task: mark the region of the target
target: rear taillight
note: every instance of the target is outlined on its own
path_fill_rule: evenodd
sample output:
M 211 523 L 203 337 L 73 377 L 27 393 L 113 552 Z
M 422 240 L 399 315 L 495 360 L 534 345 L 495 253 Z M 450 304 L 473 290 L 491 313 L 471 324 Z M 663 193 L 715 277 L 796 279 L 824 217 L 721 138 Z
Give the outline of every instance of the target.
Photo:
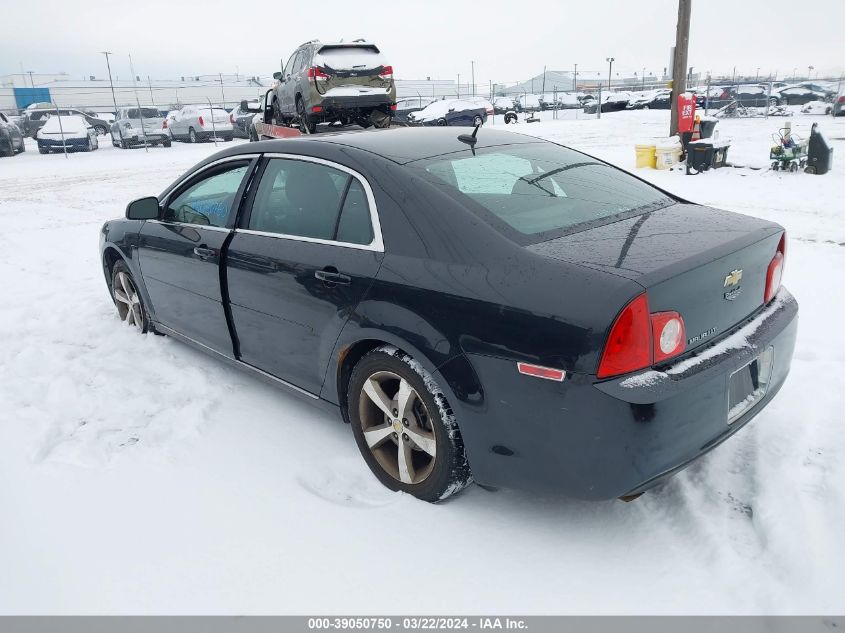
M 604 378 L 640 370 L 678 355 L 685 350 L 685 327 L 683 319 L 679 313 L 672 311 L 649 313 L 648 299 L 646 293 L 642 293 L 629 302 L 617 317 L 613 324 L 598 367 L 597 378 Z
M 654 355 L 653 362 L 658 363 L 681 353 L 685 348 L 685 327 L 682 317 L 676 312 L 661 312 L 651 314 L 652 333 L 654 344 Z
M 330 75 L 324 72 L 324 70 L 318 67 L 310 67 L 307 71 L 307 78 L 317 81 L 324 81 L 329 79 Z
M 311 111 L 314 113 L 318 113 L 322 112 L 323 109 L 322 106 L 318 106 L 316 105 L 311 107 Z
M 629 302 L 615 320 L 603 352 L 596 377 L 603 378 L 633 371 L 652 365 L 652 339 L 647 296 L 643 293 Z
M 198 122 L 201 127 L 204 127 L 204 120 L 202 116 L 199 116 L 198 118 Z
M 168 126 L 167 121 L 168 120 L 164 120 L 162 124 L 162 129 L 167 129 Z
M 386 65 L 388 66 L 383 66 L 382 70 L 379 73 L 379 75 L 382 79 L 391 80 L 393 79 L 393 69 L 391 65 Z
M 229 116 L 230 122 L 233 126 L 235 124 L 235 120 L 233 115 L 231 112 Z
M 397 104 L 394 103 L 393 105 L 392 103 L 390 107 L 391 111 L 396 111 L 397 109 Z
M 838 97 L 838 103 L 840 103 L 845 104 L 845 95 Z
M 784 233 L 781 238 L 775 255 L 768 266 L 766 278 L 766 283 L 764 297 L 764 304 L 769 303 L 775 296 L 780 288 L 785 261 L 786 239 L 786 234 Z

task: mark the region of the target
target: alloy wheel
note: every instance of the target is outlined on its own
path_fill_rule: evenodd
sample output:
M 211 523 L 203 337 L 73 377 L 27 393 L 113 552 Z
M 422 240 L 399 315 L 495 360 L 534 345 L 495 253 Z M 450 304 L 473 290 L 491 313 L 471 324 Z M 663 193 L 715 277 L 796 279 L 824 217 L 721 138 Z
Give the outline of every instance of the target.
M 130 276 L 122 270 L 116 273 L 113 291 L 115 301 L 121 320 L 126 322 L 130 326 L 134 326 L 143 331 L 144 327 L 144 317 L 139 296 Z
M 371 453 L 382 469 L 393 478 L 405 484 L 418 484 L 425 480 L 433 470 L 437 455 L 437 443 L 429 415 L 423 400 L 407 380 L 390 371 L 379 371 L 374 373 L 364 382 L 359 403 L 359 412 L 364 439 Z

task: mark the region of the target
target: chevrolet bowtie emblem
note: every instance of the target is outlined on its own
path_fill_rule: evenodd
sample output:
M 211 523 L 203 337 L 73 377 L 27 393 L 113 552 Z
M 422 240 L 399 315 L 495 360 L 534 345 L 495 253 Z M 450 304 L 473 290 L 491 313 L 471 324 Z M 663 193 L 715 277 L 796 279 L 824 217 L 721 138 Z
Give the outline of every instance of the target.
M 742 279 L 742 269 L 733 270 L 732 272 L 725 277 L 724 283 L 724 287 L 735 285 Z

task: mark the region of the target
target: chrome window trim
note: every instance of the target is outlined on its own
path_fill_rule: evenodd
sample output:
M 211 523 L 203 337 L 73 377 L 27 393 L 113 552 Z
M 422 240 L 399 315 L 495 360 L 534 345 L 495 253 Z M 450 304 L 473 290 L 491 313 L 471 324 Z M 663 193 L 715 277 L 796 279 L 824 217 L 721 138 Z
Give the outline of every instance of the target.
M 366 178 L 359 172 L 344 165 L 325 159 L 305 155 L 282 153 L 265 153 L 264 157 L 269 159 L 276 158 L 309 162 L 330 167 L 348 174 L 360 182 L 364 190 L 368 202 L 373 239 L 369 244 L 358 244 L 310 237 L 237 228 L 234 232 L 250 235 L 254 235 L 343 247 L 378 252 L 384 252 L 384 244 L 378 212 L 372 188 Z
M 145 220 L 147 222 L 159 224 L 167 226 L 182 226 L 229 233 L 232 229 L 225 227 L 219 227 L 211 225 L 205 225 L 174 221 L 167 221 L 156 219 Z

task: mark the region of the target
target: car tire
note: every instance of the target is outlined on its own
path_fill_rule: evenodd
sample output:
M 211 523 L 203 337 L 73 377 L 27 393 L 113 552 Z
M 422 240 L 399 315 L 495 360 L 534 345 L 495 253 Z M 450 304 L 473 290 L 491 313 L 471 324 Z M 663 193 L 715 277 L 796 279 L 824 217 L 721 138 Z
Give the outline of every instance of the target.
M 119 147 L 122 149 L 130 149 L 130 147 L 129 143 L 125 140 L 122 139 L 119 143 Z
M 24 153 L 26 150 L 26 146 L 25 139 L 22 135 L 21 140 L 21 144 L 20 148 L 19 153 Z
M 300 122 L 299 127 L 300 131 L 304 134 L 312 134 L 316 132 L 316 123 L 309 118 L 305 110 L 304 100 L 298 96 L 296 103 L 296 108 L 298 116 Z
M 391 490 L 402 491 L 428 502 L 440 501 L 460 491 L 472 482 L 471 472 L 465 453 L 462 438 L 454 415 L 444 395 L 432 376 L 414 359 L 397 348 L 387 345 L 371 351 L 358 362 L 351 374 L 348 387 L 347 410 L 355 438 L 364 460 L 381 483 Z
M 130 326 L 137 327 L 141 333 L 145 333 L 150 329 L 148 315 L 136 283 L 126 263 L 122 260 L 118 260 L 112 268 L 111 287 L 112 297 L 121 320 Z
M 95 125 L 94 127 L 95 133 L 96 131 L 97 136 L 104 136 L 108 133 L 108 129 L 105 127 L 101 125 Z
M 476 115 L 473 120 L 473 127 L 477 127 L 483 125 L 483 120 L 481 116 L 480 115 Z
M 648 105 L 643 105 L 642 108 L 644 110 L 649 110 L 650 108 L 650 106 Z
M 437 126 L 447 126 L 447 122 L 445 118 L 441 118 L 437 120 Z
M 773 97 L 768 100 L 769 107 L 776 107 L 780 104 L 779 103 L 778 99 Z
M 189 127 L 188 138 L 188 142 L 191 143 L 197 143 L 198 139 L 197 135 L 193 127 Z
M 90 137 L 89 137 L 87 145 L 83 148 L 82 147 L 82 151 L 89 152 L 93 151 L 94 149 L 93 143 Z
M 39 147 L 39 153 L 42 154 L 49 154 L 51 149 L 43 147 Z
M 167 148 L 171 147 L 172 143 L 173 142 L 169 139 L 162 141 L 162 143 L 163 147 Z

